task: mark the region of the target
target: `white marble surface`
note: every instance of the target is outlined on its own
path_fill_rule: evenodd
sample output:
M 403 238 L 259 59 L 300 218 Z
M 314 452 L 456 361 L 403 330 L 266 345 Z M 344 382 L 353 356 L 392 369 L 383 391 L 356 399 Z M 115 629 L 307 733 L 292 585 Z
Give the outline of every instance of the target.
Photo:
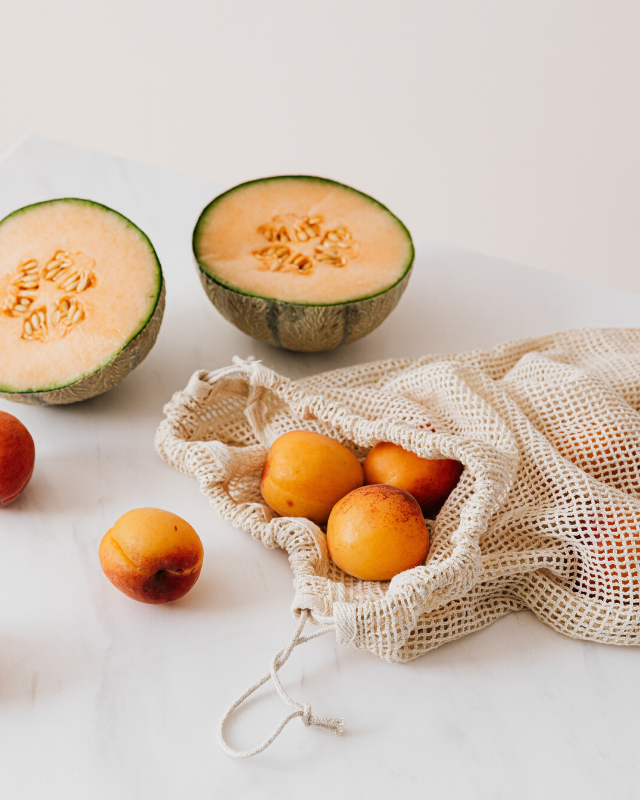
M 293 629 L 291 575 L 285 553 L 270 551 L 218 519 L 193 481 L 161 463 L 152 446 L 163 405 L 197 368 L 213 369 L 228 364 L 233 355 L 253 355 L 292 377 L 365 360 L 491 346 L 505 339 L 583 325 L 635 325 L 640 318 L 640 298 L 447 247 L 419 244 L 415 273 L 397 311 L 371 337 L 335 352 L 312 356 L 282 352 L 252 341 L 225 322 L 207 301 L 192 265 L 189 236 L 200 209 L 216 192 L 216 186 L 31 137 L 0 161 L 0 217 L 24 204 L 57 196 L 86 196 L 114 207 L 135 221 L 154 241 L 167 278 L 167 311 L 157 345 L 144 363 L 115 391 L 74 407 L 36 408 L 0 401 L 0 408 L 18 416 L 33 433 L 37 450 L 36 471 L 22 499 L 0 513 L 0 550 L 4 567 L 0 587 L 0 796 L 6 800 L 176 798 L 366 797 L 431 796 L 442 798 L 629 798 L 636 786 L 639 651 L 572 641 L 546 628 L 528 612 L 511 615 L 491 627 L 405 665 L 388 665 L 370 654 L 339 646 L 328 635 L 297 649 L 281 674 L 293 698 L 313 704 L 314 713 L 345 716 L 347 730 L 341 738 L 293 721 L 266 753 L 244 762 L 228 758 L 214 739 L 218 720 L 230 702 L 267 669 L 272 654 L 287 642 Z M 144 606 L 118 593 L 102 575 L 96 552 L 103 533 L 124 510 L 147 505 L 167 508 L 184 517 L 200 532 L 206 550 L 202 577 L 187 598 L 167 607 Z M 244 749 L 260 742 L 287 710 L 266 686 L 229 729 L 232 744 Z

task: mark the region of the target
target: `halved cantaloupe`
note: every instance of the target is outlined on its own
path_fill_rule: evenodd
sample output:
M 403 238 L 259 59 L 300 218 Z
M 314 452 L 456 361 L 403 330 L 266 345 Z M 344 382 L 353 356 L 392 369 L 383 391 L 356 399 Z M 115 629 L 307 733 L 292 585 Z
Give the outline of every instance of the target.
M 407 284 L 414 257 L 412 239 L 406 227 L 384 206 L 368 196 L 342 184 L 313 176 L 280 176 L 243 183 L 215 198 L 203 211 L 194 230 L 193 247 L 202 283 L 209 297 L 224 317 L 255 339 L 288 349 L 308 352 L 331 349 L 363 337 L 379 325 L 394 308 Z
M 22 208 L 0 221 L 0 397 L 30 404 L 62 404 L 83 400 L 111 389 L 145 358 L 157 338 L 164 307 L 164 279 L 154 248 L 145 234 L 128 219 L 101 204 L 75 198 L 64 198 L 35 204 Z

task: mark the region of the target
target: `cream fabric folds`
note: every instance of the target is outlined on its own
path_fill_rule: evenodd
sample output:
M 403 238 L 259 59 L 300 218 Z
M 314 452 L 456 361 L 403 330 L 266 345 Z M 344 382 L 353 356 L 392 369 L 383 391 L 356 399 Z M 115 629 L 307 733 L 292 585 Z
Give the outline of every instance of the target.
M 308 610 L 315 623 L 335 626 L 338 641 L 370 651 L 389 661 L 405 661 L 482 627 L 513 610 L 530 608 L 541 620 L 568 636 L 615 644 L 638 644 L 640 633 L 640 329 L 588 329 L 511 342 L 487 351 L 373 362 L 292 382 L 254 361 L 241 361 L 214 372 L 195 372 L 185 390 L 174 394 L 156 436 L 157 451 L 166 462 L 195 477 L 219 515 L 270 547 L 281 547 L 288 552 L 294 578 L 293 612 Z M 431 548 L 425 565 L 402 573 L 389 582 L 363 582 L 343 574 L 328 559 L 324 532 L 309 520 L 279 517 L 264 504 L 259 491 L 260 476 L 269 446 L 282 432 L 302 428 L 328 434 L 349 447 L 361 460 L 377 441 L 392 441 L 426 458 L 453 457 L 465 463 L 464 475 L 435 521 L 430 522 Z

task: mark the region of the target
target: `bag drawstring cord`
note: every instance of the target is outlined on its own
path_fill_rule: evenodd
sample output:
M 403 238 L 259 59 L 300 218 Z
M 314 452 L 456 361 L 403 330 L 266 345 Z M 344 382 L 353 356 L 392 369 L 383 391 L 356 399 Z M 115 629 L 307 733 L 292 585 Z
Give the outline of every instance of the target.
M 309 617 L 309 610 L 303 610 L 297 627 L 288 645 L 273 656 L 270 667 L 270 671 L 262 678 L 250 687 L 241 697 L 230 706 L 220 723 L 218 731 L 218 741 L 221 747 L 228 755 L 238 758 L 245 758 L 258 754 L 267 748 L 277 737 L 291 720 L 297 717 L 301 717 L 304 725 L 322 727 L 340 735 L 343 731 L 344 720 L 340 718 L 315 716 L 311 711 L 311 705 L 299 703 L 291 698 L 283 688 L 278 675 L 278 671 L 286 662 L 296 646 L 335 630 L 335 624 L 324 628 L 312 634 L 303 636 L 302 632 Z M 281 721 L 269 737 L 259 745 L 251 750 L 239 751 L 232 748 L 227 744 L 224 738 L 224 727 L 237 708 L 252 694 L 270 679 L 272 680 L 279 695 L 286 704 L 295 710 Z

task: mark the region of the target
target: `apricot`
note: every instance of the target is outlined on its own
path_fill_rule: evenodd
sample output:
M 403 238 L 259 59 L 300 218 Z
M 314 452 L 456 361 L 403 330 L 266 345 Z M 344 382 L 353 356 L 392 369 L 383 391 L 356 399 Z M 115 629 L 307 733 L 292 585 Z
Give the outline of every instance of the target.
M 362 467 L 356 457 L 345 446 L 328 436 L 313 432 L 299 430 L 285 433 L 272 444 L 261 476 L 261 492 L 267 504 L 281 516 L 305 517 L 319 524 L 325 523 L 335 503 L 355 488 L 362 486 L 364 477 Z
M 629 483 L 635 483 L 637 479 L 638 462 L 640 457 L 637 441 L 632 432 L 624 432 L 612 423 L 597 423 L 587 420 L 576 420 L 570 426 L 550 431 L 546 436 L 556 447 L 561 455 L 595 478 L 627 492 Z
M 420 505 L 408 492 L 396 487 L 380 484 L 361 487 L 351 492 L 334 506 L 328 521 L 327 532 L 327 544 L 331 559 L 343 571 L 359 579 L 371 581 L 387 580 L 399 573 L 424 563 L 429 547 L 429 536 Z
M 203 560 L 203 549 L 201 541 L 195 530 L 182 518 L 170 512 L 154 508 L 138 508 L 130 511 L 121 516 L 102 539 L 99 550 L 100 563 L 106 576 L 116 588 L 132 599 L 145 603 L 158 604 L 174 601 L 185 595 L 193 586 L 199 577 Z
M 386 484 L 405 490 L 417 500 L 425 516 L 431 515 L 439 510 L 457 483 L 464 467 L 460 462 L 450 459 L 425 459 L 395 444 L 387 442 L 380 442 L 372 448 L 364 462 L 365 485 Z
M 0 411 L 0 508 L 5 507 L 18 498 L 26 487 L 33 473 L 35 458 L 35 448 L 33 440 L 27 428 L 13 415 Z
M 586 543 L 594 550 L 598 565 L 609 576 L 610 590 L 621 593 L 626 599 L 638 599 L 640 588 L 638 572 L 640 564 L 640 539 L 635 515 L 617 507 L 606 507 L 597 513 L 596 518 L 588 521 L 590 532 Z M 603 593 L 607 587 L 599 586 Z M 581 530 L 588 530 L 585 525 Z M 593 584 L 593 577 L 589 583 Z

